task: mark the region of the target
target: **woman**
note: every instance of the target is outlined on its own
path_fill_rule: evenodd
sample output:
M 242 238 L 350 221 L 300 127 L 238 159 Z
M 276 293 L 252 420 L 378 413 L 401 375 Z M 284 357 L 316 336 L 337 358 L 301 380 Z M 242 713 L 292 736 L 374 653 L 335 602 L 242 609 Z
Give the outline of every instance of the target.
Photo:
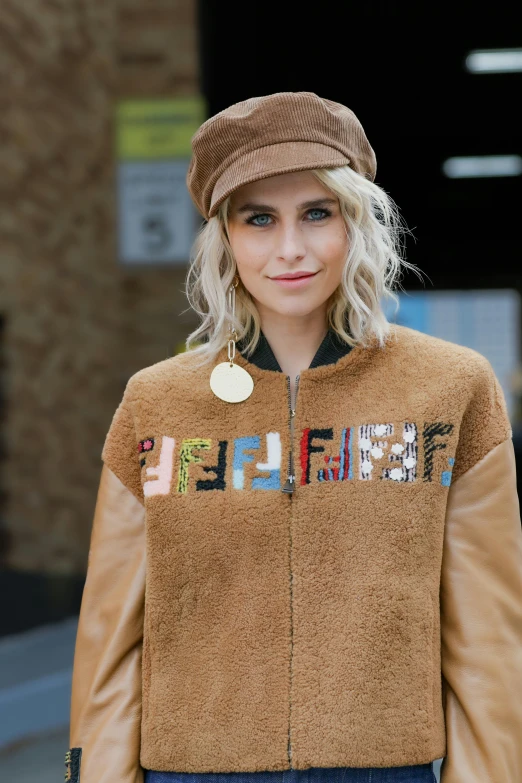
M 198 783 L 307 781 L 356 783 L 433 782 L 433 760 L 443 757 L 441 783 L 519 783 L 522 777 L 522 542 L 510 425 L 501 389 L 488 361 L 474 351 L 387 323 L 380 305 L 400 275 L 400 220 L 393 202 L 375 182 L 375 155 L 356 116 L 347 108 L 311 93 L 281 93 L 238 103 L 205 122 L 195 136 L 187 186 L 206 223 L 199 235 L 188 279 L 188 297 L 202 324 L 187 340 L 187 351 L 143 369 L 130 378 L 107 435 L 74 661 L 68 779 L 85 783 Z

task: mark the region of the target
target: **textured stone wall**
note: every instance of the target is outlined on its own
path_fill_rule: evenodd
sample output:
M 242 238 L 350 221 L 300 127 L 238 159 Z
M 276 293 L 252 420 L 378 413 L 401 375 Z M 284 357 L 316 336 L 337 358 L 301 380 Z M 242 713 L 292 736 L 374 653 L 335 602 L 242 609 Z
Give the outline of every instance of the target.
M 198 42 L 196 18 L 196 0 L 118 0 L 119 12 L 118 37 L 118 89 L 122 96 L 135 97 L 192 95 L 198 88 Z
M 172 353 L 193 322 L 179 314 L 187 305 L 181 291 L 186 268 L 134 271 L 119 267 L 116 260 L 115 194 L 113 148 L 113 110 L 117 98 L 188 94 L 197 89 L 194 9 L 192 0 L 120 0 L 3 0 L 0 21 L 0 203 L 0 318 L 3 323 L 3 434 L 4 458 L 0 463 L 5 492 L 0 513 L 2 565 L 14 569 L 62 574 L 78 574 L 85 570 L 104 436 L 129 374 Z
M 198 95 L 199 85 L 196 10 L 196 0 L 119 0 L 118 49 L 118 94 L 122 98 L 177 97 Z M 128 272 L 125 284 L 125 313 L 127 317 L 126 331 L 133 348 L 126 351 L 129 358 L 129 372 L 170 356 L 196 325 L 195 317 L 187 311 L 188 303 L 183 292 L 186 272 L 186 266 L 164 268 L 151 266 L 146 271 Z

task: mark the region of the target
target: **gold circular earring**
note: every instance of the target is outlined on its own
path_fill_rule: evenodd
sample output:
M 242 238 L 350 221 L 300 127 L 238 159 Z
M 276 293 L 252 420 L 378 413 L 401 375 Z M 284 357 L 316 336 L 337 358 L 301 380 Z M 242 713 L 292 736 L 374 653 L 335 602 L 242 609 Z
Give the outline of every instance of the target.
M 210 386 L 213 392 L 217 397 L 226 402 L 240 402 L 246 400 L 252 393 L 254 384 L 252 376 L 242 367 L 234 363 L 237 332 L 232 322 L 229 325 L 228 356 L 229 361 L 222 362 L 214 367 L 210 376 Z M 239 278 L 236 274 L 231 285 L 228 290 L 228 309 L 233 319 L 235 315 L 235 291 L 239 283 Z

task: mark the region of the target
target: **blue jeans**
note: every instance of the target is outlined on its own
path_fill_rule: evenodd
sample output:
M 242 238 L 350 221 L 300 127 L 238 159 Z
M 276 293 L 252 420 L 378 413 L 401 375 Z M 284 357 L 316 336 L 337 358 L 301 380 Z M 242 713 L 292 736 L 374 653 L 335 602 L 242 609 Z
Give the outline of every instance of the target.
M 302 770 L 216 773 L 185 773 L 145 770 L 144 783 L 436 783 L 432 761 L 424 764 L 393 767 L 369 767 L 365 768 L 347 767 L 338 767 L 328 768 L 314 767 Z

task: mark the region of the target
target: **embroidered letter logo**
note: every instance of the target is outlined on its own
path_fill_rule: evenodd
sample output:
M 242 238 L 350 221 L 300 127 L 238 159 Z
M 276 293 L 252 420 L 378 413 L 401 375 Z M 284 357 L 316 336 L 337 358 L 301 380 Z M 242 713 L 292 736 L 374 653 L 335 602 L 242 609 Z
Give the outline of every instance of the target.
M 374 467 L 374 460 L 381 460 L 388 447 L 388 442 L 380 439 L 393 435 L 394 429 L 393 424 L 389 423 L 387 424 L 368 424 L 359 426 L 359 437 L 360 465 L 359 478 L 363 480 L 371 480 Z
M 360 466 L 359 477 L 363 480 L 372 479 L 376 461 L 382 460 L 387 457 L 387 461 L 392 463 L 392 467 L 382 466 L 379 478 L 398 482 L 414 482 L 416 478 L 416 467 L 418 458 L 417 427 L 413 422 L 405 422 L 402 431 L 402 442 L 398 441 L 389 445 L 388 440 L 383 440 L 379 438 L 388 438 L 394 435 L 394 424 L 362 425 L 359 429 Z
M 141 440 L 138 444 L 138 453 L 144 453 L 152 451 L 154 447 L 154 438 L 146 438 L 148 439 Z M 146 463 L 145 457 L 140 459 L 140 466 L 143 467 Z
M 193 454 L 193 450 L 204 449 L 210 449 L 212 441 L 210 439 L 196 438 L 183 439 L 180 452 L 180 462 L 178 476 L 178 492 L 186 493 L 188 488 L 189 470 L 190 463 L 200 463 L 203 461 L 201 457 Z
M 267 450 L 267 463 L 258 462 L 255 467 L 260 471 L 270 471 L 269 477 L 253 477 L 252 484 L 252 489 L 262 489 L 266 490 L 279 489 L 280 485 L 280 478 L 281 456 L 282 450 L 279 432 L 270 432 L 266 434 Z
M 403 428 L 402 443 L 394 443 L 391 447 L 391 454 L 389 454 L 389 461 L 393 463 L 399 463 L 398 467 L 387 468 L 383 469 L 382 478 L 397 481 L 414 482 L 416 479 L 416 468 L 418 456 L 417 432 L 417 428 L 415 424 L 411 422 L 406 422 Z
M 306 428 L 302 431 L 300 457 L 301 455 L 301 485 L 310 484 L 310 455 L 313 453 L 321 453 L 325 451 L 324 445 L 316 445 L 312 443 L 315 438 L 327 440 L 333 440 L 333 428 L 317 429 Z
M 448 463 L 451 469 L 443 471 L 441 475 L 441 485 L 450 487 L 452 478 L 452 470 L 455 462 L 455 458 L 448 458 Z
M 317 477 L 319 481 L 339 481 L 348 480 L 353 478 L 353 456 L 352 452 L 354 427 L 344 427 L 341 433 L 341 440 L 340 453 L 334 456 L 326 455 L 323 457 L 327 467 L 318 470 Z
M 259 436 L 247 436 L 234 439 L 233 472 L 233 485 L 235 489 L 244 489 L 244 471 L 243 466 L 245 462 L 252 462 L 255 456 L 244 452 L 247 450 L 256 450 L 259 448 L 260 440 Z
M 226 457 L 228 445 L 228 440 L 219 441 L 219 448 L 218 461 L 217 465 L 211 466 L 202 466 L 203 472 L 216 474 L 216 478 L 212 480 L 198 479 L 196 482 L 196 490 L 224 490 L 226 486 L 225 476 L 226 468 Z
M 175 439 L 167 436 L 162 436 L 162 443 L 160 453 L 159 464 L 155 467 L 150 466 L 146 467 L 146 474 L 152 476 L 157 476 L 156 480 L 149 480 L 144 483 L 143 488 L 144 496 L 149 497 L 155 495 L 165 495 L 169 494 L 171 485 L 173 465 L 173 455 L 175 443 Z
M 280 436 L 278 432 L 272 432 L 266 434 L 267 444 L 267 463 L 256 463 L 257 470 L 268 471 L 272 474 L 268 477 L 253 477 L 251 487 L 253 489 L 279 489 L 280 483 L 281 447 Z M 244 489 L 244 463 L 254 461 L 254 455 L 246 452 L 252 450 L 258 450 L 260 446 L 260 437 L 256 435 L 237 438 L 234 441 L 233 470 L 233 489 Z
M 295 478 L 301 486 L 317 483 L 376 479 L 408 485 L 421 478 L 425 482 L 432 482 L 435 470 L 437 482 L 446 487 L 450 487 L 455 460 L 451 454 L 455 445 L 450 438 L 455 432 L 455 425 L 443 422 L 416 423 L 399 419 L 393 423 L 374 423 L 340 427 L 302 428 L 299 438 L 299 453 L 296 459 L 300 467 L 300 476 Z M 262 435 L 247 435 L 234 438 L 230 448 L 229 441 L 197 437 L 180 440 L 177 492 L 186 493 L 192 490 L 281 490 L 282 445 L 280 432 L 273 431 Z M 146 475 L 155 477 L 144 484 L 144 496 L 170 494 L 173 475 L 175 438 L 160 435 L 139 441 L 138 450 L 142 467 L 146 467 Z M 198 475 L 210 474 L 208 478 L 198 478 L 189 482 L 192 463 L 203 463 Z M 159 463 L 155 466 L 147 465 L 159 452 Z M 245 463 L 254 463 L 247 472 L 248 481 L 245 477 Z M 260 451 L 266 437 L 266 450 Z M 194 453 L 207 450 L 207 456 Z M 217 449 L 209 454 L 214 443 Z M 263 475 L 253 475 L 256 470 Z
M 453 424 L 438 422 L 433 423 L 425 423 L 423 432 L 424 448 L 424 473 L 423 480 L 426 482 L 432 482 L 434 454 L 437 450 L 447 449 L 447 443 L 435 440 L 452 434 L 454 428 Z M 445 486 L 450 486 L 443 479 L 442 484 Z

